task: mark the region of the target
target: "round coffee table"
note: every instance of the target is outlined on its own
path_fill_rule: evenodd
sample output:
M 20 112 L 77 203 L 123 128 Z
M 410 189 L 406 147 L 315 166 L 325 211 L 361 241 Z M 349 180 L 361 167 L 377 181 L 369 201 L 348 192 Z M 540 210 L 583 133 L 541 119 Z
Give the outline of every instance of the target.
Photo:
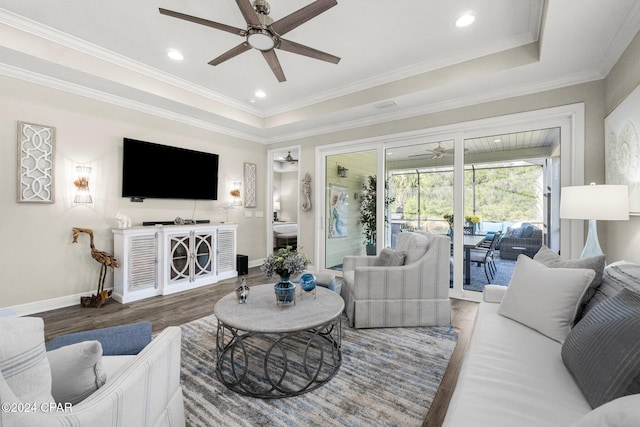
M 246 304 L 240 304 L 235 292 L 227 295 L 217 302 L 213 310 L 218 320 L 216 342 L 216 373 L 220 381 L 228 388 L 243 395 L 262 398 L 278 398 L 298 395 L 315 389 L 326 383 L 338 372 L 341 362 L 341 316 L 345 303 L 337 293 L 322 287 L 316 287 L 316 294 L 296 295 L 296 304 L 279 306 L 276 301 L 273 284 L 251 286 Z

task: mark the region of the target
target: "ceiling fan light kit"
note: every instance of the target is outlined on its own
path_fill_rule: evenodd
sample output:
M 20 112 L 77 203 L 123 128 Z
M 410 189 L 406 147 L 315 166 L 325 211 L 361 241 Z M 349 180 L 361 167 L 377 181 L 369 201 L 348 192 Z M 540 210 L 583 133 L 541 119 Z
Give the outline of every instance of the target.
M 318 0 L 274 22 L 268 15 L 270 11 L 270 4 L 265 0 L 254 0 L 253 5 L 247 0 L 235 0 L 247 24 L 247 29 L 243 29 L 174 11 L 162 8 L 158 9 L 161 14 L 184 20 L 224 31 L 244 37 L 245 41 L 210 61 L 210 65 L 216 66 L 252 48 L 260 51 L 279 82 L 287 81 L 275 52 L 276 49 L 336 64 L 340 61 L 339 57 L 282 38 L 282 36 L 337 4 L 337 0 Z

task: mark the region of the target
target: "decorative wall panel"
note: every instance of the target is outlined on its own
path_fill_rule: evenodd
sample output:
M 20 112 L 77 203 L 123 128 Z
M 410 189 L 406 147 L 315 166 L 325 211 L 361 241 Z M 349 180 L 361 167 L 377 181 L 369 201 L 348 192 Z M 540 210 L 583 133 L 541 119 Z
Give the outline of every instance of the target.
M 55 128 L 24 122 L 18 122 L 18 190 L 17 201 L 27 203 L 54 203 L 54 164 L 55 142 Z
M 244 163 L 244 175 L 245 203 L 245 207 L 252 208 L 256 208 L 256 164 L 252 163 Z

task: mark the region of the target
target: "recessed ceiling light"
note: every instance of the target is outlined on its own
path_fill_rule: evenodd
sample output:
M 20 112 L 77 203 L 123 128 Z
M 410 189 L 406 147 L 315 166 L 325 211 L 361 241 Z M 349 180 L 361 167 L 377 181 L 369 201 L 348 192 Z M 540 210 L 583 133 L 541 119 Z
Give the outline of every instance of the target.
M 178 50 L 173 49 L 169 49 L 168 51 L 167 49 L 167 56 L 172 59 L 176 61 L 181 61 L 185 58 L 184 57 Z
M 255 96 L 259 98 L 262 98 L 266 97 L 266 93 L 264 91 L 260 90 L 256 90 L 254 94 Z
M 461 28 L 461 27 L 465 27 L 471 25 L 475 20 L 475 16 L 471 13 L 466 13 L 461 16 L 455 21 L 455 26 Z

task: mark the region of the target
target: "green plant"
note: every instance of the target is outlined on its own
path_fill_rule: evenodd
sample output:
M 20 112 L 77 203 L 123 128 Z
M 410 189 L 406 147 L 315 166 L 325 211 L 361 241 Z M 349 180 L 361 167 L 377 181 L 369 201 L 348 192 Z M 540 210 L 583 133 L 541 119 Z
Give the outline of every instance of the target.
M 447 222 L 450 229 L 454 228 L 453 227 L 454 221 L 454 215 L 449 213 L 447 213 L 443 215 L 443 217 Z
M 267 277 L 272 277 L 274 273 L 283 276 L 295 275 L 303 271 L 307 267 L 310 262 L 306 255 L 297 251 L 290 246 L 286 246 L 285 248 L 280 248 L 275 255 L 271 254 L 267 257 L 261 267 L 261 269 Z
M 377 208 L 377 180 L 375 175 L 371 175 L 367 177 L 367 181 L 364 185 L 364 189 L 362 193 L 360 205 L 360 211 L 361 215 L 360 222 L 363 228 L 363 233 L 365 237 L 364 243 L 371 245 L 376 244 L 377 230 L 377 220 L 376 216 Z M 387 211 L 389 205 L 395 201 L 395 197 L 388 197 L 388 186 L 385 181 L 385 196 L 384 194 L 385 212 Z M 387 217 L 385 213 L 385 224 L 388 222 Z

